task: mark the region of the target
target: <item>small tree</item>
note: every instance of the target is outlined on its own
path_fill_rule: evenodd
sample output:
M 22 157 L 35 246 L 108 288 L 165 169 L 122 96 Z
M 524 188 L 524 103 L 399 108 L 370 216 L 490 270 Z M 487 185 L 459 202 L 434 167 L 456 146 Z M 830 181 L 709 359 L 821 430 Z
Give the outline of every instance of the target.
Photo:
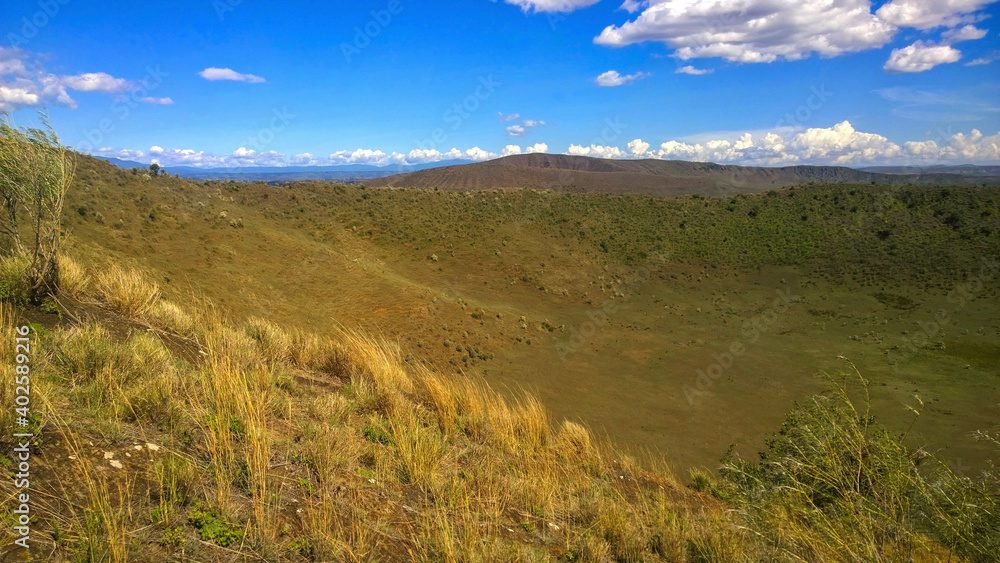
M 74 154 L 61 144 L 46 114 L 40 113 L 43 128 L 15 127 L 8 115 L 0 113 L 0 199 L 3 203 L 5 213 L 0 219 L 0 232 L 10 239 L 13 252 L 26 256 L 29 264 L 26 273 L 29 301 L 38 302 L 48 293 L 54 291 L 58 277 L 56 259 L 61 243 L 61 218 L 64 201 L 75 172 L 76 162 Z
M 160 167 L 157 163 L 153 163 L 149 166 L 150 174 L 153 176 L 157 176 L 159 175 Z

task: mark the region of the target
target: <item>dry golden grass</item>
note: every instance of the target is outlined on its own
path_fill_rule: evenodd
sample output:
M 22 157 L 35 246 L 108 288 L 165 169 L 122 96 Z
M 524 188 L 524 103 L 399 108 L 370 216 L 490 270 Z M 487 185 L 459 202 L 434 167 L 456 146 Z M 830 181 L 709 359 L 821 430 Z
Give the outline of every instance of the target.
M 184 336 L 189 336 L 193 335 L 197 326 L 197 322 L 196 318 L 179 306 L 171 302 L 164 299 L 160 299 L 153 305 L 148 314 L 148 317 L 155 325 L 160 326 Z
M 59 289 L 68 294 L 74 297 L 79 298 L 83 297 L 89 290 L 92 282 L 85 269 L 75 260 L 64 253 L 57 255 L 56 263 L 58 271 L 58 281 Z
M 144 317 L 152 308 L 160 296 L 160 290 L 158 285 L 149 281 L 139 272 L 135 270 L 122 268 L 116 264 L 112 264 L 96 273 L 96 296 L 102 301 L 118 312 L 128 317 L 135 318 Z

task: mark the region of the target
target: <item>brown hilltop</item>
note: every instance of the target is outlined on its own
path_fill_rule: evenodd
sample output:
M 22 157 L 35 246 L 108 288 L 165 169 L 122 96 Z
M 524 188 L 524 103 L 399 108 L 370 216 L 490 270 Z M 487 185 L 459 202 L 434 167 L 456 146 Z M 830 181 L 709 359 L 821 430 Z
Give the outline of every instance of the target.
M 762 168 L 667 160 L 615 160 L 556 154 L 526 154 L 506 157 L 478 163 L 433 168 L 366 181 L 367 185 L 427 188 L 458 191 L 465 191 L 504 188 L 522 188 L 573 192 L 618 193 L 669 196 L 692 194 L 715 195 L 756 192 L 812 182 L 857 183 L 967 183 L 961 176 L 950 174 L 918 175 L 892 175 L 861 171 L 844 167 L 818 166 L 799 166 L 779 168 Z

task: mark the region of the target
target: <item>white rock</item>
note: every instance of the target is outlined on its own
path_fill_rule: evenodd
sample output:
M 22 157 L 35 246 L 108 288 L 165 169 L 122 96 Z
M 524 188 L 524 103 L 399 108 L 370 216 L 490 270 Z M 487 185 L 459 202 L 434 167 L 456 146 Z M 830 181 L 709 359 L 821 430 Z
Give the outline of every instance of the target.
M 109 452 L 104 452 L 103 455 L 104 459 L 107 460 L 113 459 L 114 455 L 114 451 L 107 451 Z
M 155 452 L 160 450 L 160 446 L 157 445 L 152 443 L 146 443 L 146 446 L 150 451 Z
M 123 465 L 120 461 L 116 460 L 111 460 L 109 463 L 113 468 L 118 469 L 122 469 Z

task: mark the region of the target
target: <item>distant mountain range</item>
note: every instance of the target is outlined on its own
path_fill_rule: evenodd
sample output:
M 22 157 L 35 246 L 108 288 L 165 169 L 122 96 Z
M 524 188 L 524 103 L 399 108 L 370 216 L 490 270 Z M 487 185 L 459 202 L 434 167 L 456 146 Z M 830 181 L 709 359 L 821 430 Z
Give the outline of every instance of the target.
M 239 181 L 263 181 L 272 183 L 293 181 L 326 180 L 353 181 L 388 176 L 435 167 L 462 164 L 468 161 L 451 160 L 417 165 L 391 165 L 382 167 L 370 165 L 259 167 L 202 168 L 186 166 L 163 166 L 167 173 L 179 175 L 184 178 L 196 180 L 217 179 L 227 179 Z M 149 165 L 137 162 L 110 157 L 96 157 L 122 168 L 139 168 L 148 169 Z
M 541 153 L 511 156 L 483 162 L 449 161 L 406 166 L 396 165 L 383 167 L 368 165 L 219 168 L 213 169 L 179 166 L 165 166 L 166 172 L 193 180 L 220 179 L 276 183 L 315 180 L 356 182 L 363 181 L 368 185 L 431 188 L 447 190 L 476 190 L 500 188 L 550 189 L 556 191 L 611 193 L 633 193 L 654 195 L 717 194 L 752 192 L 812 182 L 939 185 L 1000 184 L 1000 166 L 980 166 L 974 165 L 915 167 L 910 166 L 854 168 L 827 166 L 797 166 L 777 168 L 754 167 L 665 160 L 615 160 Z M 121 168 L 149 168 L 143 163 L 113 158 L 101 158 Z

